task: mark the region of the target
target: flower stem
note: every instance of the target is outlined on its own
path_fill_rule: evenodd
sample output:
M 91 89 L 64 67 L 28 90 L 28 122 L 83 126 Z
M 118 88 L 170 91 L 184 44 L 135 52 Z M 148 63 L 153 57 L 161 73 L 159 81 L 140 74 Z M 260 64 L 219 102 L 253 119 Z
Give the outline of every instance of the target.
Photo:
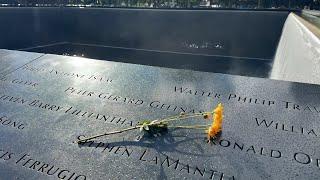
M 81 139 L 75 142 L 79 144 L 88 140 L 94 139 L 100 137 L 109 135 L 122 133 L 128 131 L 140 128 L 142 126 L 135 126 L 133 127 L 132 127 L 120 130 L 109 132 L 101 134 L 100 134 L 93 136 L 87 138 Z
M 174 116 L 160 120 L 162 122 L 167 122 L 179 120 L 182 120 L 194 117 L 204 116 L 202 115 L 210 113 L 211 114 L 213 113 L 211 112 L 204 112 L 202 113 L 186 114 L 184 115 Z
M 167 127 L 174 128 L 189 129 L 205 129 L 209 127 L 211 125 L 195 125 L 191 126 L 169 126 Z
M 163 124 L 167 124 L 168 122 L 180 120 L 189 119 L 189 118 L 202 116 L 206 114 L 212 114 L 212 112 L 202 112 L 204 113 L 200 113 L 186 114 L 174 116 L 163 119 L 156 120 L 152 121 L 148 124 L 145 125 L 150 126 L 155 126 Z M 100 134 L 75 141 L 75 143 L 77 143 L 79 144 L 86 141 L 100 137 L 106 136 L 108 135 L 117 134 L 132 130 L 144 127 L 144 125 L 139 125 L 132 127 L 115 131 L 113 131 L 105 133 Z M 211 125 L 196 125 L 192 126 L 169 126 L 175 128 L 194 129 L 204 129 Z

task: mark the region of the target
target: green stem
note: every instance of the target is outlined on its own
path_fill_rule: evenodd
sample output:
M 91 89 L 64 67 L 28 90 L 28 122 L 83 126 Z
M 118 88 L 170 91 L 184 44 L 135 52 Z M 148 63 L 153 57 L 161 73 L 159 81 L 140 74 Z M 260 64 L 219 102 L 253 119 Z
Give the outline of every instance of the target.
M 159 125 L 162 123 L 167 123 L 172 121 L 188 119 L 193 117 L 197 117 L 202 116 L 206 114 L 214 114 L 211 112 L 204 112 L 202 113 L 186 114 L 182 115 L 174 116 L 167 118 L 153 121 L 150 123 L 146 125 L 150 126 L 154 126 Z M 100 134 L 86 138 L 76 141 L 78 144 L 86 141 L 100 137 L 109 135 L 122 133 L 128 131 L 136 129 L 143 127 L 142 125 L 137 125 L 139 126 L 136 126 L 120 130 Z M 204 129 L 209 126 L 207 125 L 196 125 L 192 126 L 168 126 L 171 127 L 175 128 L 194 129 Z
M 78 140 L 78 141 L 75 142 L 78 143 L 78 144 L 86 141 L 89 140 L 104 136 L 115 134 L 117 134 L 132 130 L 140 128 L 142 126 L 135 126 L 133 127 L 132 127 L 116 131 L 109 132 L 101 134 L 100 134 L 86 138 Z
M 188 114 L 176 116 L 171 117 L 160 120 L 162 122 L 169 122 L 179 120 L 189 119 L 189 118 L 202 116 L 209 113 L 212 114 L 212 112 L 204 112 L 202 113 Z
M 167 127 L 174 128 L 189 129 L 207 129 L 208 126 L 211 126 L 209 125 L 194 125 L 192 126 L 169 126 Z

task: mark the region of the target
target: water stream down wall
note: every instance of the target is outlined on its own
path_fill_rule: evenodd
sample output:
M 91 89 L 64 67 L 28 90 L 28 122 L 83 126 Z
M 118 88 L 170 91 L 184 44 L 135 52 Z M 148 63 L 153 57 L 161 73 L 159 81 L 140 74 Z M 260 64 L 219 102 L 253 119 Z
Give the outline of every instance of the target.
M 319 38 L 311 30 L 313 25 L 312 25 L 296 15 L 291 13 L 288 17 L 285 23 L 282 34 L 276 53 L 270 75 L 270 79 L 275 79 L 289 81 L 308 83 L 315 84 L 320 84 L 320 42 Z

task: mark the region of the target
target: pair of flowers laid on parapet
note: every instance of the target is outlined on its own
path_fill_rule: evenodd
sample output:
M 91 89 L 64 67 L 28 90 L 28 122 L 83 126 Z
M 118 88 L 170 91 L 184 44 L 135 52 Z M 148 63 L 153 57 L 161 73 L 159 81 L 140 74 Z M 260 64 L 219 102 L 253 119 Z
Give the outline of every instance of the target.
M 191 129 L 196 129 L 205 130 L 207 137 L 208 142 L 214 139 L 217 135 L 222 130 L 223 116 L 223 110 L 224 110 L 223 106 L 220 102 L 215 109 L 211 112 L 193 113 L 180 113 L 179 115 L 166 118 L 162 119 L 152 120 L 146 120 L 139 122 L 136 126 L 123 129 L 115 131 L 108 132 L 82 139 L 75 142 L 79 144 L 96 138 L 110 135 L 115 134 L 123 133 L 127 131 L 135 130 L 136 129 L 140 129 L 140 131 L 144 131 L 149 133 L 154 134 L 161 132 L 170 128 Z M 172 122 L 177 121 L 183 121 L 197 117 L 202 117 L 206 120 L 212 119 L 212 123 L 205 125 L 195 125 L 181 126 L 171 125 Z

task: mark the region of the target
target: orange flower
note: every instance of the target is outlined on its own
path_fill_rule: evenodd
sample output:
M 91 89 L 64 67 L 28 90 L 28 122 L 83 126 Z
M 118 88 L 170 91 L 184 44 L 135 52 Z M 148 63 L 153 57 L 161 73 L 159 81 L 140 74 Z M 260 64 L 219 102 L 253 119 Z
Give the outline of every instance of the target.
M 221 103 L 219 103 L 217 107 L 213 110 L 214 115 L 212 119 L 213 120 L 212 125 L 208 128 L 207 133 L 208 142 L 209 141 L 213 138 L 222 130 L 223 116 L 223 107 Z

